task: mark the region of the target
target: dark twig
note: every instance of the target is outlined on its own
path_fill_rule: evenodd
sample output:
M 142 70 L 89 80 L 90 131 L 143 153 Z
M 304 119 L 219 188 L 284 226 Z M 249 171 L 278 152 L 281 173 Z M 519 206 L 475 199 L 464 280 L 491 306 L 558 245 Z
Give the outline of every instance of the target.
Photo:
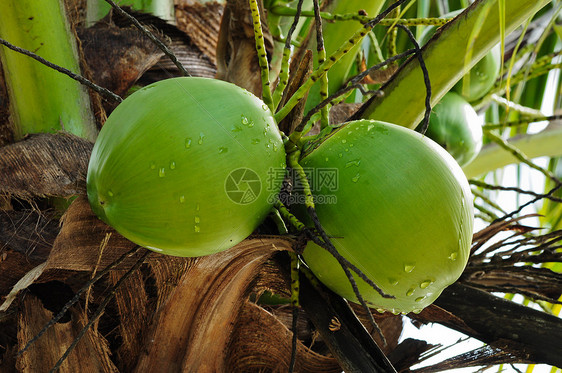
M 1 38 L 0 39 L 0 44 L 2 44 L 8 48 L 16 52 L 27 56 L 32 58 L 41 63 L 59 72 L 64 74 L 86 86 L 90 88 L 104 97 L 110 100 L 115 101 L 119 103 L 123 101 L 121 97 L 110 91 L 75 73 L 65 68 L 52 63 L 48 61 L 36 54 L 30 51 L 16 46 Z
M 397 0 L 396 2 L 392 4 L 385 10 L 378 15 L 370 21 L 365 24 L 372 28 L 379 23 L 380 23 L 382 19 L 387 18 L 385 17 L 396 8 L 400 6 L 408 0 Z
M 298 340 L 298 332 L 297 334 L 298 325 L 299 307 L 293 307 L 292 316 L 292 341 L 291 358 L 288 372 L 293 373 L 296 364 L 296 360 Z
M 513 191 L 521 194 L 525 194 L 530 195 L 536 197 L 545 198 L 550 200 L 554 202 L 562 202 L 562 198 L 555 197 L 550 194 L 540 194 L 532 191 L 524 190 L 520 188 L 516 187 L 506 187 L 498 185 L 493 185 L 480 181 L 481 180 L 470 179 L 468 184 L 474 185 L 481 188 L 493 190 L 509 191 Z
M 170 49 L 149 30 L 145 27 L 134 17 L 125 11 L 120 7 L 112 0 L 104 0 L 109 4 L 122 16 L 129 20 L 142 32 L 151 40 L 152 40 L 165 55 L 170 58 L 170 59 L 184 76 L 192 76 L 185 68 Z
M 300 19 L 301 12 L 302 6 L 304 0 L 299 0 L 297 7 L 296 13 L 294 17 L 293 22 L 290 27 L 286 37 L 285 46 L 286 49 L 291 49 L 291 41 L 292 35 L 294 32 Z
M 415 48 L 416 52 L 416 56 L 418 60 L 423 74 L 424 82 L 426 88 L 425 107 L 424 117 L 422 121 L 421 126 L 419 129 L 419 133 L 425 134 L 427 130 L 429 124 L 429 120 L 431 113 L 431 86 L 429 77 L 429 73 L 425 64 L 420 47 L 415 37 L 408 27 L 398 24 L 395 26 L 405 31 Z
M 327 234 L 323 229 L 320 223 L 317 215 L 315 209 L 308 209 L 314 222 L 316 229 L 320 235 L 323 240 L 319 240 L 313 233 L 311 238 L 313 241 L 323 247 L 328 249 L 332 255 L 334 255 L 338 261 L 346 267 L 354 272 L 364 281 L 380 294 L 383 298 L 387 298 L 391 299 L 395 298 L 394 296 L 387 294 L 381 289 L 371 280 L 358 268 L 338 253 Z
M 78 290 L 72 299 L 64 305 L 57 315 L 56 315 L 30 340 L 27 343 L 17 354 L 18 358 L 22 354 L 47 331 L 50 327 L 56 323 L 65 315 L 69 308 L 77 302 L 82 294 L 89 289 L 91 285 L 98 281 L 111 270 L 123 262 L 128 257 L 134 255 L 141 247 L 137 246 L 124 254 L 101 271 L 93 278 L 84 284 L 82 288 Z
M 522 205 L 517 209 L 508 214 L 507 214 L 493 222 L 494 223 L 505 220 L 514 216 L 520 212 L 526 207 L 535 203 L 540 200 L 544 198 L 550 198 L 554 192 L 555 192 L 562 187 L 562 184 L 559 183 L 547 193 L 543 195 L 540 195 L 526 203 Z
M 315 19 L 316 32 L 317 46 L 317 51 L 320 51 L 324 49 L 324 44 L 322 26 L 322 19 L 320 15 L 320 9 L 318 0 L 313 0 L 314 11 Z
M 50 373 L 56 372 L 89 329 L 103 313 L 106 307 L 115 295 L 118 289 L 130 276 L 133 273 L 142 265 L 147 257 L 152 252 L 147 250 L 137 261 L 118 281 L 113 287 L 110 292 L 101 303 L 95 312 L 67 349 L 60 359 L 57 362 L 50 371 Z
M 364 309 L 372 326 L 379 334 L 385 346 L 387 344 L 386 339 L 378 325 L 376 323 L 369 307 L 360 293 L 357 283 L 350 270 L 353 270 L 360 278 L 366 282 L 384 298 L 394 298 L 394 296 L 385 293 L 358 268 L 342 256 L 333 245 L 330 239 L 322 227 L 314 208 L 308 208 L 309 214 L 313 221 L 316 228 L 322 239 L 321 241 L 318 237 L 312 234 L 310 238 L 317 244 L 327 250 L 338 262 L 344 271 L 352 287 L 353 291 L 359 302 Z

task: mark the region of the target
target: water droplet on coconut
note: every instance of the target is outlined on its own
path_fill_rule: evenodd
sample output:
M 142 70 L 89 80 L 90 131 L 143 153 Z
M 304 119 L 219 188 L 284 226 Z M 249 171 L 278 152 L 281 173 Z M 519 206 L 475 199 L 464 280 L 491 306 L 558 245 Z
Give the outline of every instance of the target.
M 180 203 L 184 203 L 185 201 L 185 196 L 183 195 L 182 194 L 179 198 Z
M 349 147 L 354 147 L 354 145 L 352 142 L 350 145 L 349 143 Z
M 341 142 L 343 144 L 347 143 L 347 140 L 346 139 L 342 139 Z
M 203 143 L 205 136 L 203 132 L 201 132 L 199 136 L 198 144 L 201 145 Z
M 194 231 L 195 233 L 199 233 L 200 231 L 200 227 L 199 225 L 195 225 L 194 227 Z
M 266 111 L 269 109 L 267 105 L 266 104 L 262 104 L 262 108 L 265 112 Z
M 400 313 L 399 311 L 393 308 L 393 309 L 390 310 L 391 313 L 395 315 L 399 315 Z
M 110 190 L 109 189 L 107 193 L 109 197 L 113 197 L 114 195 L 112 191 Z
M 372 130 L 375 126 L 374 124 L 369 124 L 367 128 L 367 130 L 368 132 Z
M 418 303 L 424 300 L 425 298 L 425 296 L 419 296 L 421 297 L 417 297 L 415 300 L 415 302 L 419 302 Z
M 388 281 L 390 285 L 395 286 L 398 284 L 398 280 L 394 278 L 389 278 Z
M 413 309 L 412 312 L 416 314 L 418 314 L 422 312 L 422 309 Z
M 171 160 L 169 168 L 173 170 L 174 169 L 176 168 L 176 164 L 173 160 L 172 162 Z
M 200 206 L 198 202 L 196 205 L 196 211 L 200 211 Z
M 328 162 L 329 160 L 329 158 L 327 157 L 325 157 L 325 161 Z
M 361 161 L 360 159 L 356 159 L 354 160 L 348 161 L 345 166 L 345 168 L 350 168 L 348 167 L 356 166 L 358 167 L 360 165 Z
M 415 267 L 415 264 L 410 263 L 406 263 L 405 265 L 404 263 L 404 271 L 408 273 L 411 273 Z
M 415 289 L 413 288 L 411 288 L 407 290 L 406 295 L 407 296 L 412 296 L 414 292 Z
M 339 158 L 342 158 L 344 156 L 342 155 L 344 154 L 340 153 L 338 154 Z
M 376 310 L 377 312 L 383 314 L 381 313 L 385 313 L 385 310 L 382 308 L 376 308 Z
M 358 173 L 351 179 L 353 183 L 357 183 L 360 178 L 360 174 Z
M 190 138 L 186 138 L 185 141 L 185 148 L 188 149 L 191 147 L 192 139 Z
M 433 281 L 428 279 L 429 280 L 426 280 L 420 283 L 420 288 L 423 289 L 427 288 Z
M 201 223 L 200 222 L 200 218 L 199 216 L 195 216 L 194 218 L 194 222 L 197 224 Z
M 453 261 L 455 261 L 458 257 L 458 251 L 455 251 L 451 253 L 448 258 Z
M 249 121 L 247 117 L 243 114 L 241 116 L 241 123 L 244 125 L 248 125 Z
M 231 129 L 232 132 L 238 132 L 242 131 L 242 127 L 238 125 L 234 125 Z
M 255 145 L 260 143 L 260 139 L 259 138 L 255 138 L 251 140 L 252 144 L 253 144 Z
M 166 168 L 162 167 L 159 170 L 159 177 L 161 177 L 161 178 L 165 177 L 165 169 Z
M 228 148 L 226 147 L 219 147 L 218 151 L 220 155 L 221 154 L 228 152 Z

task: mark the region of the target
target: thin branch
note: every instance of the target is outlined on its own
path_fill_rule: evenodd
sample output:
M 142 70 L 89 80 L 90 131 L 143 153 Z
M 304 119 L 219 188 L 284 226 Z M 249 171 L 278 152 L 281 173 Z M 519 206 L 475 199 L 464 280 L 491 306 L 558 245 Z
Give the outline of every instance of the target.
M 516 215 L 520 212 L 526 207 L 531 205 L 544 198 L 548 198 L 549 197 L 555 192 L 562 187 L 562 183 L 559 183 L 547 193 L 545 195 L 541 195 L 522 205 L 517 209 L 508 214 L 507 214 L 493 222 L 494 223 L 510 218 Z
M 286 49 L 291 49 L 291 39 L 294 32 L 295 31 L 300 19 L 301 12 L 303 3 L 304 0 L 299 0 L 297 6 L 293 21 L 293 22 L 290 27 L 286 37 L 285 46 Z
M 78 290 L 72 299 L 64 305 L 57 315 L 56 315 L 30 340 L 27 343 L 16 355 L 18 357 L 21 355 L 49 329 L 53 325 L 59 321 L 65 314 L 72 305 L 79 301 L 81 295 L 88 290 L 91 285 L 99 280 L 111 270 L 123 262 L 126 258 L 135 254 L 141 247 L 136 245 L 134 248 L 124 254 L 101 271 L 93 278 L 83 285 L 84 286 Z
M 298 340 L 298 332 L 297 334 L 298 324 L 299 308 L 293 306 L 292 315 L 292 333 L 293 331 L 292 339 L 291 358 L 288 372 L 293 373 L 296 364 L 296 360 Z
M 487 130 L 500 129 L 510 127 L 520 126 L 527 125 L 531 123 L 539 122 L 544 121 L 551 121 L 558 120 L 562 119 L 562 115 L 558 115 L 546 116 L 536 116 L 529 118 L 522 118 L 518 120 L 505 122 L 503 123 L 484 124 L 482 127 L 483 130 Z
M 48 67 L 53 69 L 68 76 L 73 79 L 90 88 L 104 97 L 108 99 L 119 103 L 123 101 L 121 97 L 108 90 L 77 74 L 65 68 L 52 63 L 46 60 L 40 56 L 30 51 L 16 46 L 1 38 L 0 39 L 0 44 L 2 44 L 8 48 L 16 52 L 27 56 L 32 58 Z
M 322 19 L 320 16 L 320 8 L 318 0 L 313 0 L 314 11 L 315 15 L 316 35 L 317 42 L 317 46 L 318 66 L 325 62 L 326 56 L 326 51 L 324 45 L 323 33 L 322 26 Z M 328 71 L 320 78 L 320 98 L 323 100 L 327 99 L 329 95 L 328 92 Z M 329 126 L 329 106 L 324 106 L 321 110 L 321 128 L 325 128 Z
M 393 26 L 397 24 L 402 24 L 406 26 L 419 26 L 423 25 L 428 26 L 432 25 L 440 27 L 454 18 L 415 18 L 405 19 L 385 18 L 378 23 L 382 26 Z M 327 12 L 319 12 L 322 19 L 329 21 L 349 21 L 354 20 L 364 24 L 374 19 L 363 12 L 339 14 L 334 14 Z M 295 9 L 284 6 L 275 6 L 270 10 L 272 14 L 284 16 L 293 16 L 295 13 Z M 314 11 L 304 11 L 300 14 L 304 17 L 314 17 Z
M 396 298 L 393 296 L 385 293 L 358 268 L 342 256 L 332 244 L 328 236 L 322 227 L 314 208 L 307 208 L 308 212 L 314 223 L 314 224 L 322 239 L 321 241 L 314 234 L 311 238 L 315 243 L 325 249 L 337 260 L 344 271 L 352 287 L 354 293 L 367 315 L 370 323 L 379 334 L 385 346 L 387 344 L 386 339 L 380 328 L 375 321 L 371 311 L 365 300 L 359 290 L 357 283 L 350 270 L 354 272 L 375 290 L 384 298 Z
M 557 185 L 561 185 L 562 183 L 553 173 L 535 164 L 522 152 L 517 148 L 509 143 L 504 139 L 492 131 L 485 131 L 486 135 L 494 142 L 504 149 L 509 152 L 523 163 L 527 164 L 530 167 L 542 173 L 546 177 L 550 179 Z
M 490 206 L 494 208 L 504 214 L 507 212 L 499 205 L 499 204 L 495 202 L 481 191 L 475 188 L 471 188 L 471 190 L 474 196 L 480 198 L 486 203 Z
M 562 198 L 555 197 L 551 195 L 547 194 L 540 194 L 532 191 L 524 190 L 520 188 L 516 187 L 506 187 L 498 185 L 493 185 L 474 179 L 470 179 L 468 184 L 474 185 L 481 188 L 493 190 L 509 191 L 513 191 L 521 194 L 525 194 L 537 197 L 545 198 L 555 202 L 562 202 Z
M 99 306 L 88 322 L 78 334 L 75 339 L 70 345 L 62 356 L 53 367 L 50 371 L 50 373 L 56 372 L 89 329 L 97 320 L 101 316 L 105 309 L 105 308 L 114 297 L 118 289 L 130 276 L 133 273 L 143 264 L 146 258 L 152 251 L 146 250 L 144 254 L 139 258 L 132 268 L 127 271 L 112 288 L 109 293 Z
M 382 62 L 367 69 L 354 77 L 349 81 L 348 85 L 331 95 L 321 102 L 308 112 L 299 125 L 294 131 L 303 131 L 306 125 L 313 115 L 320 111 L 325 106 L 332 103 L 337 99 L 358 86 L 361 81 L 373 71 L 378 70 L 387 65 L 395 61 L 405 57 L 415 52 L 415 49 L 410 49 L 402 53 L 396 55 Z
M 407 0 L 398 0 L 372 20 L 365 24 L 349 39 L 322 64 L 318 67 L 289 99 L 281 109 L 275 113 L 275 118 L 278 123 L 301 101 L 313 84 L 325 74 L 342 56 L 346 54 L 366 36 L 368 32 L 394 9 L 406 1 Z
M 192 76 L 185 68 L 170 49 L 160 40 L 148 29 L 140 23 L 137 19 L 126 12 L 120 7 L 112 0 L 104 0 L 109 4 L 122 16 L 129 20 L 143 33 L 158 46 L 158 47 L 164 54 L 170 58 L 170 59 L 184 76 Z
M 415 37 L 411 31 L 406 26 L 398 24 L 397 27 L 398 27 L 405 31 L 415 48 L 416 52 L 416 56 L 419 62 L 423 75 L 424 83 L 426 88 L 425 105 L 425 111 L 424 115 L 419 132 L 423 134 L 427 131 L 428 126 L 431 113 L 431 86 L 429 77 L 429 73 L 425 64 L 420 47 Z

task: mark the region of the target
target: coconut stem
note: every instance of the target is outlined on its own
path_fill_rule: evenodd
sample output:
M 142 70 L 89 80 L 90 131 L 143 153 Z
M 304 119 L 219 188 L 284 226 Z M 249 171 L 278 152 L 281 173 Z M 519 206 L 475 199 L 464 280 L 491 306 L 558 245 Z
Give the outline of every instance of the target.
M 402 24 L 406 26 L 434 26 L 441 27 L 453 18 L 436 18 L 430 17 L 428 18 L 403 18 L 399 19 L 393 18 L 386 18 L 380 21 L 379 25 L 388 27 L 398 24 Z M 356 13 L 345 13 L 339 14 L 327 12 L 320 12 L 320 16 L 323 20 L 332 21 L 347 21 L 354 20 L 363 23 L 373 20 L 375 18 Z M 282 16 L 294 16 L 296 12 L 295 9 L 285 6 L 275 6 L 270 9 L 271 14 Z M 315 17 L 314 11 L 301 11 L 301 17 Z
M 324 45 L 323 35 L 322 28 L 322 19 L 320 16 L 320 12 L 318 0 L 313 0 L 315 18 L 316 30 L 317 46 L 317 50 L 318 66 L 325 62 L 326 58 L 326 51 Z M 328 74 L 327 72 L 320 78 L 320 97 L 322 101 L 326 100 L 328 97 Z M 325 128 L 329 126 L 329 105 L 324 105 L 321 110 L 321 128 Z
M 256 0 L 249 0 L 253 23 L 253 27 L 257 54 L 261 73 L 262 91 L 262 98 L 264 103 L 273 111 L 274 111 L 273 99 L 271 93 L 269 75 L 269 65 L 267 59 L 267 53 L 265 47 L 264 38 L 262 30 L 259 8 Z
M 294 16 L 293 22 L 287 34 L 285 42 L 281 64 L 281 68 L 279 74 L 279 82 L 273 93 L 273 103 L 276 110 L 280 102 L 285 89 L 288 84 L 289 78 L 289 62 L 291 54 L 291 43 L 292 35 L 295 30 L 300 19 L 300 16 L 303 3 L 304 0 L 299 0 Z
M 407 0 L 399 0 L 390 6 L 371 21 L 367 23 L 360 29 L 335 52 L 326 59 L 309 77 L 291 97 L 287 102 L 284 107 L 275 114 L 276 121 L 279 122 L 288 114 L 305 95 L 315 82 L 321 78 L 335 63 L 350 51 L 353 47 L 361 42 L 368 32 L 394 9 Z

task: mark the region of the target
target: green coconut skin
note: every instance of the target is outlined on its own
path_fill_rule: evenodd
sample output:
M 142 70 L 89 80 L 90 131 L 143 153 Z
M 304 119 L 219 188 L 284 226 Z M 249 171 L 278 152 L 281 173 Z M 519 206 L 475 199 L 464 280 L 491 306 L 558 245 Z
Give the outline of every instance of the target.
M 468 102 L 472 102 L 478 100 L 488 93 L 493 86 L 500 73 L 501 57 L 501 49 L 500 45 L 496 45 L 477 63 L 469 71 L 452 89 L 464 97 Z M 420 38 L 420 45 L 425 45 L 437 30 L 435 26 L 427 26 Z M 443 18 L 450 18 L 455 17 L 461 13 L 464 9 L 460 9 L 449 13 L 443 16 Z
M 384 298 L 355 275 L 360 292 L 369 305 L 381 310 L 389 310 L 395 313 L 419 312 L 434 301 L 445 287 L 456 281 L 467 264 L 473 229 L 473 205 L 469 185 L 460 167 L 450 155 L 436 143 L 417 132 L 388 123 L 363 120 L 348 123 L 301 160 L 302 167 L 323 170 L 337 170 L 338 185 L 318 185 L 319 179 L 312 178 L 311 186 L 314 197 L 327 203 L 317 203 L 316 208 L 320 221 L 339 253 L 359 268 L 386 293 L 396 297 L 392 299 Z M 304 249 L 304 260 L 319 280 L 344 298 L 357 302 L 356 297 L 349 282 L 337 261 L 324 249 L 311 242 Z
M 109 116 L 96 141 L 90 160 L 87 178 L 88 199 L 96 215 L 130 240 L 152 250 L 175 256 L 202 256 L 225 250 L 242 241 L 260 224 L 270 211 L 275 197 L 280 190 L 282 178 L 271 178 L 285 168 L 285 154 L 280 133 L 271 112 L 261 100 L 245 90 L 227 82 L 202 78 L 174 78 L 155 83 L 137 91 L 122 102 Z
M 478 63 L 473 66 L 469 73 L 464 76 L 453 88 L 452 90 L 462 95 L 468 102 L 473 102 L 485 96 L 491 89 L 494 85 L 499 75 L 501 62 L 501 50 L 500 45 L 496 45 Z
M 481 149 L 483 138 L 483 132 L 478 115 L 470 104 L 458 94 L 453 92 L 448 92 L 433 109 L 426 134 L 430 138 L 439 144 L 453 156 L 460 166 L 464 166 L 468 164 L 477 156 Z

